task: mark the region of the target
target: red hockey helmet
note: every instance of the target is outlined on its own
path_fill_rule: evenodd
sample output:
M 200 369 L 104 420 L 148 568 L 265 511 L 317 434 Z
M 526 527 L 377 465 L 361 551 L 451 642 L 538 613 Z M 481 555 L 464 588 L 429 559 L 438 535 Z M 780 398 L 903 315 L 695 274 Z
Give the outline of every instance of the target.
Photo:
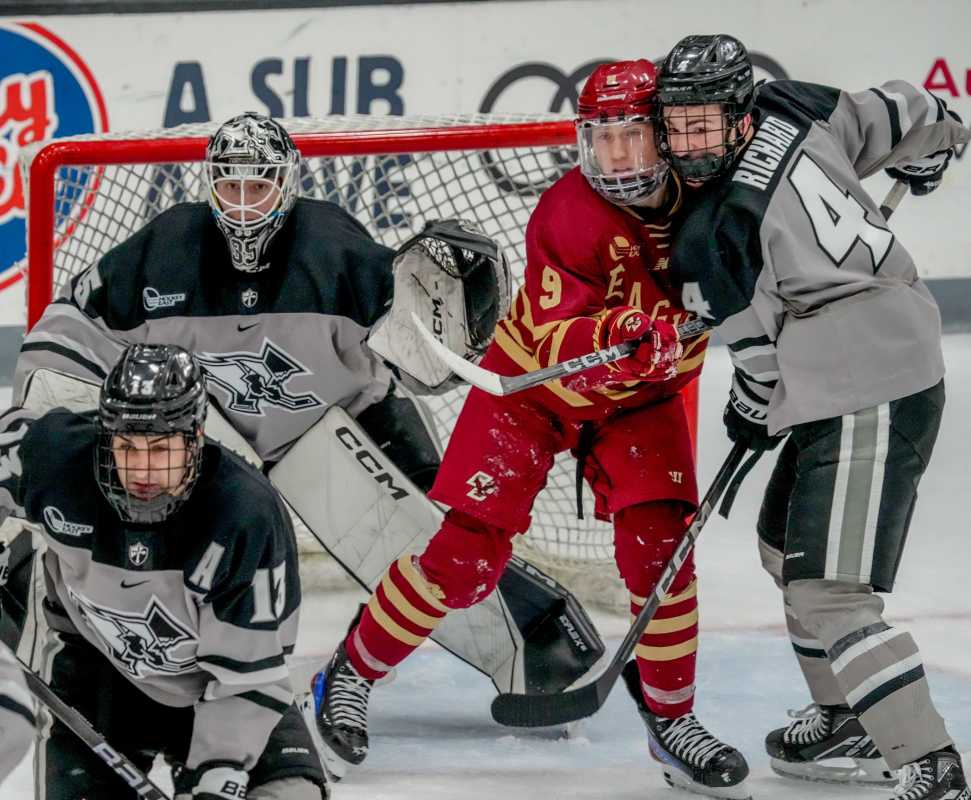
M 656 68 L 649 60 L 639 59 L 599 65 L 589 77 L 578 97 L 577 110 L 577 135 L 581 170 L 592 187 L 605 198 L 619 205 L 631 205 L 654 194 L 664 185 L 669 170 L 667 164 L 657 154 L 652 124 L 656 111 Z

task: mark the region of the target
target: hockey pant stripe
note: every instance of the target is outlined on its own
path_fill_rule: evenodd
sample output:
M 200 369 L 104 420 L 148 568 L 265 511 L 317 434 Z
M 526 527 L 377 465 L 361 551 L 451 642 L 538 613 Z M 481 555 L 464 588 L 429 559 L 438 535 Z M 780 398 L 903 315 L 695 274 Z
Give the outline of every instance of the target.
M 889 446 L 890 430 L 889 403 L 842 416 L 840 445 L 828 532 L 824 578 L 834 580 L 845 580 L 855 577 L 861 585 L 870 583 L 878 517 L 882 495 L 886 460 Z

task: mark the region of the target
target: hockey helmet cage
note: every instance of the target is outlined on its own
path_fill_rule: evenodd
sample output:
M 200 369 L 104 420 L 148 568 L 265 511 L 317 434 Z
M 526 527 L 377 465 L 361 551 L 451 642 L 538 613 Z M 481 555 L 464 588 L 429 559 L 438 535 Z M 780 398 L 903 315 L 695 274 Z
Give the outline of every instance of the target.
M 660 110 L 657 130 L 660 151 L 682 177 L 690 180 L 703 181 L 723 175 L 732 164 L 743 142 L 741 126 L 745 117 L 752 110 L 757 90 L 750 56 L 742 42 L 727 34 L 688 36 L 679 41 L 662 62 L 657 81 Z M 663 109 L 677 106 L 694 106 L 720 103 L 723 121 L 721 145 L 693 155 L 675 155 L 671 149 L 668 129 L 664 122 Z
M 227 240 L 233 266 L 240 271 L 251 273 L 265 270 L 269 265 L 266 256 L 269 245 L 281 228 L 297 200 L 300 156 L 290 136 L 278 121 L 254 112 L 247 112 L 224 122 L 209 140 L 205 157 L 205 170 L 209 191 L 209 203 L 217 225 Z
M 657 108 L 656 83 L 656 69 L 653 63 L 645 59 L 605 63 L 597 67 L 586 81 L 578 97 L 576 127 L 581 171 L 593 189 L 608 200 L 619 205 L 632 205 L 652 195 L 664 186 L 670 168 L 656 151 L 653 124 Z
M 100 394 L 98 420 L 99 434 L 95 452 L 97 482 L 104 496 L 124 521 L 142 523 L 158 523 L 177 510 L 188 498 L 198 477 L 201 464 L 203 432 L 207 406 L 206 386 L 202 370 L 195 358 L 181 347 L 169 345 L 133 344 L 126 348 L 106 379 Z M 154 453 L 145 445 L 175 435 Z

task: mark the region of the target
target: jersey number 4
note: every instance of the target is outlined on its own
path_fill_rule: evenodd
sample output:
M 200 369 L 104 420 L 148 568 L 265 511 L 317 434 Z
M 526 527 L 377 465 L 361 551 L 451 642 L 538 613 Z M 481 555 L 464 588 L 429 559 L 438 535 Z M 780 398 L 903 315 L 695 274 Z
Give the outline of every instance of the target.
M 859 240 L 868 250 L 868 260 L 874 274 L 878 271 L 893 242 L 893 236 L 889 231 L 870 222 L 866 217 L 867 210 L 853 195 L 843 190 L 807 155 L 803 152 L 789 175 L 789 179 L 810 219 L 818 245 L 838 267 L 842 267 Z

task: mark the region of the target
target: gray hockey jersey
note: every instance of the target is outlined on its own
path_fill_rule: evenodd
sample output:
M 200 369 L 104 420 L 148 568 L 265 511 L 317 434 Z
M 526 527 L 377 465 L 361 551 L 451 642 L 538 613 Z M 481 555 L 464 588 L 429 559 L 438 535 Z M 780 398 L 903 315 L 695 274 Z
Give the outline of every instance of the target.
M 186 502 L 163 522 L 149 526 L 123 523 L 96 484 L 93 453 L 98 433 L 93 416 L 56 409 L 38 418 L 34 413 L 14 407 L 0 417 L 0 520 L 11 514 L 41 525 L 47 548 L 44 559 L 49 598 L 58 614 L 57 628 L 81 635 L 110 661 L 113 667 L 156 702 L 173 707 L 193 706 L 195 713 L 188 767 L 215 760 L 240 763 L 250 770 L 262 753 L 271 731 L 294 700 L 285 656 L 293 649 L 297 630 L 300 593 L 296 545 L 290 519 L 274 489 L 261 474 L 215 443 L 205 443 L 200 476 Z
M 897 80 L 856 94 L 800 82 L 778 81 L 761 88 L 754 107 L 755 133 L 728 175 L 695 194 L 694 204 L 677 233 L 672 262 L 685 281 L 684 306 L 716 325 L 729 347 L 735 370 L 733 385 L 737 410 L 776 433 L 807 421 L 835 417 L 903 397 L 935 385 L 944 376 L 939 311 L 907 252 L 859 181 L 887 167 L 971 140 L 971 134 L 929 93 Z
M 368 349 L 365 341 L 374 323 L 385 313 L 392 294 L 392 251 L 372 239 L 362 225 L 335 204 L 300 198 L 268 251 L 269 269 L 249 275 L 233 268 L 226 243 L 206 203 L 184 203 L 168 209 L 71 281 L 65 296 L 51 304 L 24 340 L 15 375 L 14 399 L 20 398 L 28 374 L 41 366 L 100 382 L 127 344 L 138 342 L 176 344 L 196 353 L 205 371 L 210 397 L 264 461 L 275 461 L 323 415 L 328 405 L 338 404 L 354 416 L 387 394 L 392 373 Z

